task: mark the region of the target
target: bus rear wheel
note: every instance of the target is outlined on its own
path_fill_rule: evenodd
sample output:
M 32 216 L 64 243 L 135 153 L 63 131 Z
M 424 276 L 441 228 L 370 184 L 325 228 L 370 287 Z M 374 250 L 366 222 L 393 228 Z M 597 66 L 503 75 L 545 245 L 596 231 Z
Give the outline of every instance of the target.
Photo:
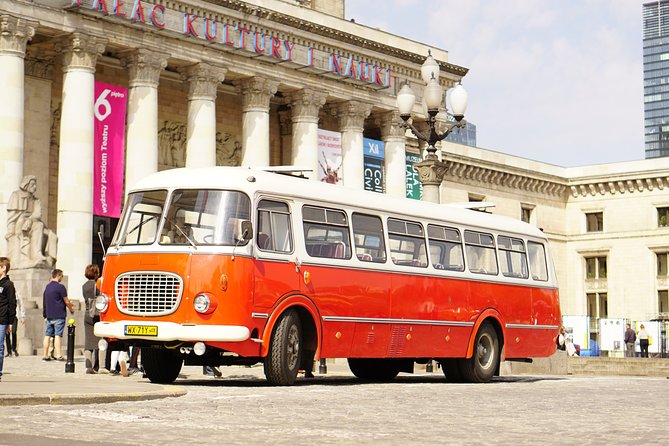
M 290 310 L 281 316 L 274 328 L 268 354 L 264 362 L 264 371 L 266 378 L 270 384 L 279 386 L 292 385 L 296 379 L 301 361 L 302 351 L 302 328 L 300 319 L 296 311 Z
M 464 380 L 473 383 L 478 383 L 489 382 L 493 377 L 498 365 L 500 356 L 499 341 L 496 330 L 490 323 L 484 322 L 480 328 L 476 336 L 473 354 L 471 358 L 459 360 L 460 367 L 460 371 Z
M 149 380 L 153 383 L 166 384 L 170 384 L 176 380 L 182 367 L 183 359 L 170 350 L 154 348 L 142 348 L 141 354 L 144 371 Z
M 352 373 L 359 379 L 370 381 L 389 381 L 393 379 L 398 375 L 400 368 L 398 364 L 390 360 L 380 359 L 354 358 L 349 358 L 348 361 L 349 367 Z

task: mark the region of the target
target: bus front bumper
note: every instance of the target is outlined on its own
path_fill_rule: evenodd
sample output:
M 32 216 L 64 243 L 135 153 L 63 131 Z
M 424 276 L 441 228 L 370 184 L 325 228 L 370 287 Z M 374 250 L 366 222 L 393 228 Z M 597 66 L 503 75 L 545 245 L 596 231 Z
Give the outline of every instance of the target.
M 118 321 L 114 322 L 97 322 L 94 326 L 94 334 L 98 337 L 122 339 L 141 339 L 163 341 L 183 341 L 240 342 L 249 339 L 250 333 L 249 329 L 243 326 L 179 324 L 171 322 Z

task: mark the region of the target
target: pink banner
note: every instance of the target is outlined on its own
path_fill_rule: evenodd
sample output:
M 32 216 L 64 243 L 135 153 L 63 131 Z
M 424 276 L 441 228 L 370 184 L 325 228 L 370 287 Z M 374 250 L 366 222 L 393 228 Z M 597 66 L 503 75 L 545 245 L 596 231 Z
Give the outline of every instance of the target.
M 125 125 L 127 94 L 127 89 L 95 81 L 94 130 L 94 211 L 95 215 L 118 218 L 122 207 L 124 172 L 124 159 Z

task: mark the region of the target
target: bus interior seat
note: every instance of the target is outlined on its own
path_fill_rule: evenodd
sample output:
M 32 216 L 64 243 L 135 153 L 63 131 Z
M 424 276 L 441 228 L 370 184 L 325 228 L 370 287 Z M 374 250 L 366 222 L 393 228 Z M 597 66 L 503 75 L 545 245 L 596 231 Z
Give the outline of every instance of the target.
M 259 248 L 265 250 L 269 250 L 271 247 L 271 240 L 269 235 L 265 233 L 261 232 L 259 232 L 257 236 L 257 243 Z
M 358 259 L 361 261 L 368 262 L 372 262 L 373 260 L 372 256 L 370 254 L 366 253 L 361 253 L 363 254 L 358 254 Z

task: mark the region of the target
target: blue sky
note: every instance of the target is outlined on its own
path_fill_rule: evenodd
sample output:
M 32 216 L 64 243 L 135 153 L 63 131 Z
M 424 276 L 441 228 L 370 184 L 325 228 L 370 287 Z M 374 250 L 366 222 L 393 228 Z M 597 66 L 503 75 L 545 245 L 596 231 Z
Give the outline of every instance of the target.
M 477 142 L 479 147 L 567 167 L 644 159 L 643 126 L 642 8 L 642 0 L 386 0 L 382 3 L 368 0 L 346 0 L 346 17 L 359 23 L 449 51 L 449 63 L 470 68 L 462 83 L 470 94 L 466 118 L 477 125 Z

